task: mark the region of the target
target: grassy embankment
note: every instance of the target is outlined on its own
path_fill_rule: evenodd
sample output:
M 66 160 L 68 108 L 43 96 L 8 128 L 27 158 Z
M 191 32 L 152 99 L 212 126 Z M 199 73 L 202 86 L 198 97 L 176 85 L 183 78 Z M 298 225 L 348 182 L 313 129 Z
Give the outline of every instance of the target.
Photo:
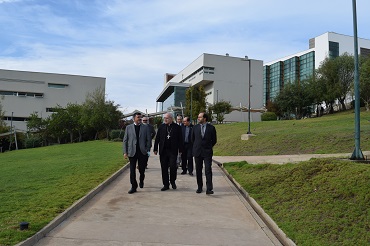
M 225 168 L 263 208 L 289 237 L 299 245 L 370 245 L 370 165 L 335 159 L 317 159 L 297 164 L 275 165 L 252 165 L 245 162 L 235 163 L 226 163 Z M 237 123 L 217 126 L 219 142 L 215 149 L 215 155 L 260 155 L 283 154 L 334 153 L 352 153 L 354 149 L 354 115 L 352 111 L 317 118 L 301 120 L 265 122 L 251 123 L 251 132 L 258 135 L 247 141 L 240 140 L 240 135 L 247 132 L 247 123 Z M 361 112 L 361 150 L 370 150 L 370 112 Z
M 337 244 L 360 245 L 369 242 L 369 223 L 370 213 L 369 194 L 370 182 L 369 165 L 350 163 L 332 160 L 314 161 L 291 165 L 250 165 L 246 163 L 236 163 L 225 166 L 235 178 L 268 213 L 291 238 L 301 245 L 330 245 Z M 12 245 L 23 240 L 37 232 L 60 213 L 124 165 L 121 152 L 121 143 L 102 141 L 95 141 L 76 144 L 70 144 L 8 152 L 0 154 L 0 245 Z M 219 142 L 215 148 L 215 155 L 250 155 L 352 152 L 354 143 L 353 137 L 354 121 L 352 111 L 334 115 L 298 121 L 252 122 L 252 133 L 258 135 L 251 140 L 241 142 L 240 135 L 246 132 L 247 123 L 237 123 L 217 126 Z M 361 112 L 361 150 L 369 150 L 370 112 Z M 23 231 L 18 230 L 20 221 L 30 221 L 30 229 Z
M 24 240 L 41 229 L 59 214 L 102 182 L 124 165 L 121 149 L 121 143 L 104 141 L 93 141 L 76 144 L 67 144 L 8 152 L 0 154 L 0 245 L 13 245 Z M 19 231 L 19 224 L 22 220 L 30 223 L 29 230 Z

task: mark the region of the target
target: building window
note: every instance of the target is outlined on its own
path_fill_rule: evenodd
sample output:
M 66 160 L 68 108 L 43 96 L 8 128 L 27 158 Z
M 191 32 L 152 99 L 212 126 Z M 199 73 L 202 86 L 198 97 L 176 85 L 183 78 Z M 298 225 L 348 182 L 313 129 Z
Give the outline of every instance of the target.
M 370 55 L 370 49 L 360 47 L 360 54 L 361 56 L 365 56 L 369 57 Z
M 52 83 L 48 83 L 48 87 L 51 88 L 57 88 L 62 89 L 67 87 L 69 85 L 65 84 L 60 84 Z
M 334 58 L 339 56 L 339 44 L 340 43 L 336 42 L 329 41 L 329 58 Z
M 28 97 L 43 98 L 43 93 L 24 92 L 10 91 L 0 91 L 0 95 L 9 96 L 15 96 L 24 97 Z
M 56 108 L 46 108 L 46 112 L 57 112 Z

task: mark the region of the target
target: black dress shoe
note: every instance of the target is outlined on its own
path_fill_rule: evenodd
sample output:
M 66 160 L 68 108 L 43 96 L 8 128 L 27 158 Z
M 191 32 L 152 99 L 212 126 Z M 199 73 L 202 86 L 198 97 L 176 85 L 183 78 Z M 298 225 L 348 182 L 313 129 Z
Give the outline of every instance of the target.
M 213 194 L 215 193 L 211 190 L 207 190 L 206 193 L 206 194 L 210 195 L 208 194 Z
M 186 173 L 186 171 L 181 172 L 181 175 L 185 175 Z
M 144 187 L 144 183 L 142 182 L 140 182 L 139 185 L 140 188 L 143 188 Z
M 164 186 L 161 190 L 161 191 L 165 191 L 169 189 L 169 187 L 168 186 Z
M 177 189 L 176 183 L 171 183 L 172 189 Z
M 197 188 L 196 193 L 201 193 L 202 191 L 202 189 L 198 189 Z
M 193 173 L 189 173 L 190 176 L 193 176 Z
M 133 194 L 134 193 L 138 191 L 135 189 L 130 189 L 128 192 L 128 194 Z

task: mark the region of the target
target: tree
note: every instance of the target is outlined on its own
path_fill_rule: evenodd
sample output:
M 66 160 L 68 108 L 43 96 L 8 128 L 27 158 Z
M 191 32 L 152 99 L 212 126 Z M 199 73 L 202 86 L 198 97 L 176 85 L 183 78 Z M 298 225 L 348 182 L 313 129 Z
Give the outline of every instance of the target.
M 289 119 L 290 114 L 294 114 L 296 119 L 299 119 L 310 114 L 310 107 L 313 103 L 313 99 L 310 95 L 309 90 L 305 89 L 308 87 L 307 82 L 302 81 L 301 83 L 296 82 L 284 85 L 284 87 L 277 96 L 274 101 L 278 106 L 278 107 Z
M 109 130 L 113 128 L 118 127 L 120 118 L 122 117 L 122 113 L 118 110 L 119 104 L 115 105 L 113 101 L 105 101 L 105 96 L 103 88 L 98 88 L 93 92 L 88 94 L 82 108 L 83 114 L 81 120 L 84 125 L 91 128 L 95 130 L 95 139 L 98 139 L 98 133 L 103 130 L 106 131 L 106 137 L 109 138 Z
M 203 86 L 195 87 L 191 86 L 186 92 L 186 103 L 185 114 L 190 116 L 192 120 L 197 119 L 198 114 L 201 112 L 205 112 L 206 110 L 206 102 L 205 97 L 206 99 L 206 94 Z
M 306 80 L 306 88 L 307 92 L 315 105 L 316 105 L 316 115 L 317 117 L 322 116 L 321 113 L 321 104 L 325 101 L 326 87 L 325 82 L 324 84 L 323 80 L 316 71 L 315 71 L 314 75 L 310 77 Z
M 336 65 L 333 59 L 326 58 L 320 65 L 320 66 L 317 70 L 317 79 L 320 81 L 318 82 L 323 84 L 322 90 L 323 89 L 324 90 L 323 95 L 323 101 L 324 101 L 329 112 L 329 113 L 333 113 L 334 111 L 333 105 L 335 101 L 339 96 L 337 81 L 338 81 L 338 75 L 336 67 Z
M 4 113 L 2 103 L 3 97 L 2 95 L 0 98 L 0 133 L 7 132 L 9 130 L 8 127 L 7 127 L 5 122 L 4 119 L 5 111 Z
M 345 53 L 335 58 L 335 62 L 338 75 L 338 100 L 341 104 L 341 106 L 342 110 L 346 110 L 345 100 L 353 85 L 354 79 L 354 58 L 347 53 Z
M 369 111 L 370 109 L 370 56 L 365 57 L 367 58 L 361 57 L 360 78 L 360 96 L 363 101 L 364 101 L 365 105 L 366 111 Z
M 228 102 L 221 100 L 210 107 L 210 111 L 211 109 L 215 115 L 216 113 L 216 121 L 219 123 L 223 123 L 225 116 L 225 114 L 229 114 L 231 112 L 231 108 L 232 106 L 230 102 Z

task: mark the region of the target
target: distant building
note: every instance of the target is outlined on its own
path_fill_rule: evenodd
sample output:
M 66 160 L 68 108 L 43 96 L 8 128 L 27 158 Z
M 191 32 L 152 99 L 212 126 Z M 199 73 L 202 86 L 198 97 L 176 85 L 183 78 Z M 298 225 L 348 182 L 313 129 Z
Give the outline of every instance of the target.
M 45 118 L 51 115 L 53 111 L 57 106 L 66 107 L 68 103 L 74 103 L 81 104 L 85 101 L 87 94 L 92 92 L 99 88 L 105 90 L 106 78 L 85 76 L 48 73 L 7 70 L 0 69 L 0 99 L 5 115 L 5 121 L 9 127 L 11 125 L 17 129 L 22 130 L 27 130 L 27 121 L 31 113 L 36 112 L 40 118 Z
M 261 109 L 263 106 L 263 62 L 259 60 L 248 59 L 248 57 L 232 57 L 227 54 L 225 55 L 203 54 L 177 74 L 165 74 L 164 88 L 157 98 L 157 111 L 162 111 L 171 110 L 179 112 L 180 106 L 186 107 L 185 92 L 191 86 L 197 87 L 203 84 L 206 94 L 206 104 L 214 104 L 219 101 L 229 101 L 235 107 L 248 107 L 249 101 L 248 95 L 250 90 L 250 109 Z M 225 116 L 225 121 L 248 121 L 248 112 L 235 111 Z M 260 121 L 260 112 L 251 112 L 251 121 Z
M 353 56 L 354 50 L 354 37 L 340 34 L 332 32 L 328 32 L 309 40 L 309 49 L 298 53 L 269 62 L 264 64 L 263 78 L 264 88 L 264 104 L 276 97 L 285 84 L 291 83 L 295 81 L 302 81 L 308 78 L 314 74 L 314 72 L 327 57 L 334 58 L 346 52 Z M 358 38 L 358 54 L 363 55 L 370 55 L 370 40 Z

